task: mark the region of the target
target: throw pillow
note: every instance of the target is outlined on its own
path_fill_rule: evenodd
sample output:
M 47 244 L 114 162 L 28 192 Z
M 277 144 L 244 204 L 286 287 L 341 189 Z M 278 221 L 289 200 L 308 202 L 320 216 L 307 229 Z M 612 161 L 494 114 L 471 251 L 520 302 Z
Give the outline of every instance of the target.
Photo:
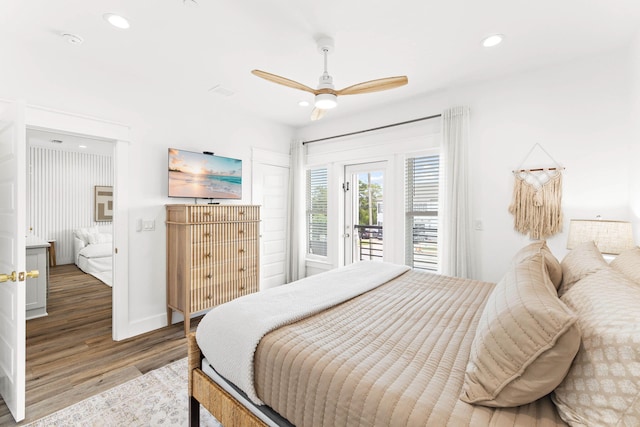
M 582 333 L 582 342 L 573 364 L 566 377 L 554 391 L 552 398 L 561 417 L 570 425 L 593 426 L 640 426 L 640 286 L 612 268 L 589 275 L 578 282 L 560 298 L 579 316 L 577 323 Z
M 636 247 L 625 251 L 618 255 L 610 264 L 615 269 L 634 281 L 638 284 L 640 284 L 640 247 Z
M 554 285 L 556 289 L 560 286 L 562 279 L 562 268 L 559 261 L 557 259 L 552 253 L 548 247 L 545 240 L 540 240 L 531 243 L 518 251 L 512 260 L 512 264 L 517 264 L 527 259 L 536 254 L 541 253 L 544 255 L 544 261 L 551 281 Z
M 573 284 L 590 274 L 594 273 L 600 270 L 609 268 L 609 266 L 593 241 L 581 243 L 567 254 L 561 262 L 562 272 L 562 283 L 558 291 L 558 295 L 561 296 L 570 289 Z
M 488 300 L 480 319 L 469 357 L 461 398 L 465 402 L 493 407 L 511 407 L 530 403 L 551 392 L 564 378 L 578 349 L 580 342 L 580 332 L 575 324 L 576 316 L 557 297 L 556 291 L 548 276 L 543 261 L 543 254 L 537 254 L 511 267 L 495 288 Z

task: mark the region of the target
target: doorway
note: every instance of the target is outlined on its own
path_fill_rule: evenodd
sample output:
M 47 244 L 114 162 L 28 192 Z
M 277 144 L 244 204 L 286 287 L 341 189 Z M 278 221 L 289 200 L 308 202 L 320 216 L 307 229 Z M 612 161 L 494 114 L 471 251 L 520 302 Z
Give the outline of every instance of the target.
M 22 284 L 25 266 L 24 256 L 26 244 L 25 234 L 29 231 L 26 225 L 26 128 L 59 132 L 71 135 L 92 135 L 112 142 L 114 161 L 113 210 L 118 219 L 114 222 L 113 257 L 114 283 L 118 283 L 112 290 L 113 309 L 112 322 L 112 336 L 115 341 L 130 337 L 128 310 L 128 235 L 128 206 L 126 184 L 128 180 L 128 149 L 129 127 L 119 124 L 67 113 L 42 107 L 28 106 L 21 102 L 0 102 L 5 128 L 12 130 L 14 144 L 6 149 L 10 154 L 13 150 L 18 154 L 3 157 L 19 165 L 17 171 L 4 167 L 5 178 L 15 180 L 18 190 L 12 192 L 13 199 L 7 197 L 3 198 L 3 213 L 6 206 L 17 207 L 17 221 L 2 221 L 10 226 L 13 246 L 13 256 L 3 257 L 9 260 L 5 266 L 8 271 L 13 270 L 20 273 L 15 276 Z M 25 366 L 25 299 L 24 286 L 10 286 L 6 289 L 16 289 L 15 297 L 2 299 L 6 304 L 2 307 L 9 309 L 16 314 L 17 322 L 4 322 L 3 344 L 0 349 L 4 354 L 12 348 L 17 349 L 12 360 L 12 382 L 10 386 L 2 377 L 3 384 L 7 385 L 7 394 L 3 386 L 3 396 L 10 396 L 11 411 L 16 420 L 24 418 Z M 56 188 L 57 192 L 64 192 L 65 188 Z
M 113 217 L 114 143 L 108 140 L 72 135 L 46 130 L 28 128 L 26 133 L 27 145 L 27 188 L 26 219 L 28 236 L 33 240 L 49 244 L 49 269 L 59 265 L 75 264 L 83 272 L 93 276 L 109 287 L 113 287 Z M 46 315 L 46 297 L 44 310 L 36 311 L 36 315 Z M 27 320 L 33 317 L 33 310 L 28 310 Z
M 372 162 L 345 166 L 345 231 L 343 235 L 345 243 L 345 265 L 365 260 L 383 261 L 385 256 L 384 247 L 384 202 L 386 162 Z

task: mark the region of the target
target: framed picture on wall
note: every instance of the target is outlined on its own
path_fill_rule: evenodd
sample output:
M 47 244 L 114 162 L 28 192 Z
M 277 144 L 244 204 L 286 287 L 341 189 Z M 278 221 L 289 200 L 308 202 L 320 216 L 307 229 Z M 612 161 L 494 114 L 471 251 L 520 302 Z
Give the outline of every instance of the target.
M 96 222 L 108 222 L 112 221 L 113 217 L 113 186 L 95 186 L 95 210 L 94 208 Z

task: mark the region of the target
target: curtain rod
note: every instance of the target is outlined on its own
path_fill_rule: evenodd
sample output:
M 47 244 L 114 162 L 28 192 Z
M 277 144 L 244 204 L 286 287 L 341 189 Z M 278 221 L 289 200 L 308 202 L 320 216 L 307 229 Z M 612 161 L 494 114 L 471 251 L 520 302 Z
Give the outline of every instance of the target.
M 416 122 L 441 117 L 441 114 L 434 115 L 420 118 L 419 118 L 397 123 L 390 124 L 378 127 L 347 133 L 318 139 L 306 141 L 301 142 L 303 145 L 332 139 L 364 133 L 383 129 Z

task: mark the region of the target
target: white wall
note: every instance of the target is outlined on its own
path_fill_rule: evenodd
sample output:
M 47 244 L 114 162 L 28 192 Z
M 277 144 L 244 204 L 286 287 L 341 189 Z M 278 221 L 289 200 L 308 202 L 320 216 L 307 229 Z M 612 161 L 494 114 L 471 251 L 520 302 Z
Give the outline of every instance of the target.
M 519 166 L 527 153 L 537 143 L 541 144 L 555 160 L 565 167 L 563 199 L 564 232 L 548 239 L 549 245 L 558 258 L 565 256 L 568 222 L 572 218 L 593 218 L 598 214 L 610 219 L 630 219 L 630 171 L 632 166 L 630 108 L 630 70 L 628 49 L 620 49 L 587 58 L 481 83 L 417 97 L 413 101 L 337 120 L 317 123 L 299 130 L 296 137 L 306 140 L 363 129 L 439 113 L 446 108 L 458 105 L 468 105 L 471 110 L 471 174 L 473 218 L 483 221 L 483 231 L 475 231 L 478 278 L 489 281 L 499 281 L 512 256 L 529 239 L 513 231 L 513 218 L 508 212 L 513 186 L 512 170 Z M 544 157 L 537 154 L 532 159 L 537 162 Z M 640 227 L 636 216 L 635 227 Z
M 128 198 L 129 234 L 129 272 L 128 307 L 122 308 L 127 310 L 129 322 L 122 333 L 122 338 L 161 327 L 166 324 L 165 287 L 165 203 L 191 203 L 192 199 L 168 199 L 167 194 L 167 148 L 172 147 L 195 151 L 212 151 L 220 155 L 241 158 L 243 162 L 243 200 L 237 203 L 251 203 L 251 147 L 288 154 L 292 133 L 290 128 L 268 122 L 247 114 L 237 107 L 227 105 L 224 99 L 213 98 L 203 87 L 203 95 L 197 105 L 173 102 L 168 102 L 162 93 L 147 93 L 119 88 L 99 65 L 83 61 L 80 53 L 71 53 L 65 57 L 60 57 L 32 45 L 16 41 L 3 46 L 3 62 L 12 66 L 0 67 L 0 99 L 20 99 L 31 105 L 41 106 L 125 124 L 129 126 L 128 170 L 130 181 L 126 191 Z M 136 232 L 135 227 L 138 219 L 155 220 L 155 231 Z M 96 92 L 94 81 L 104 82 Z M 149 108 L 149 99 L 155 100 Z M 123 74 L 128 72 L 123 65 Z

